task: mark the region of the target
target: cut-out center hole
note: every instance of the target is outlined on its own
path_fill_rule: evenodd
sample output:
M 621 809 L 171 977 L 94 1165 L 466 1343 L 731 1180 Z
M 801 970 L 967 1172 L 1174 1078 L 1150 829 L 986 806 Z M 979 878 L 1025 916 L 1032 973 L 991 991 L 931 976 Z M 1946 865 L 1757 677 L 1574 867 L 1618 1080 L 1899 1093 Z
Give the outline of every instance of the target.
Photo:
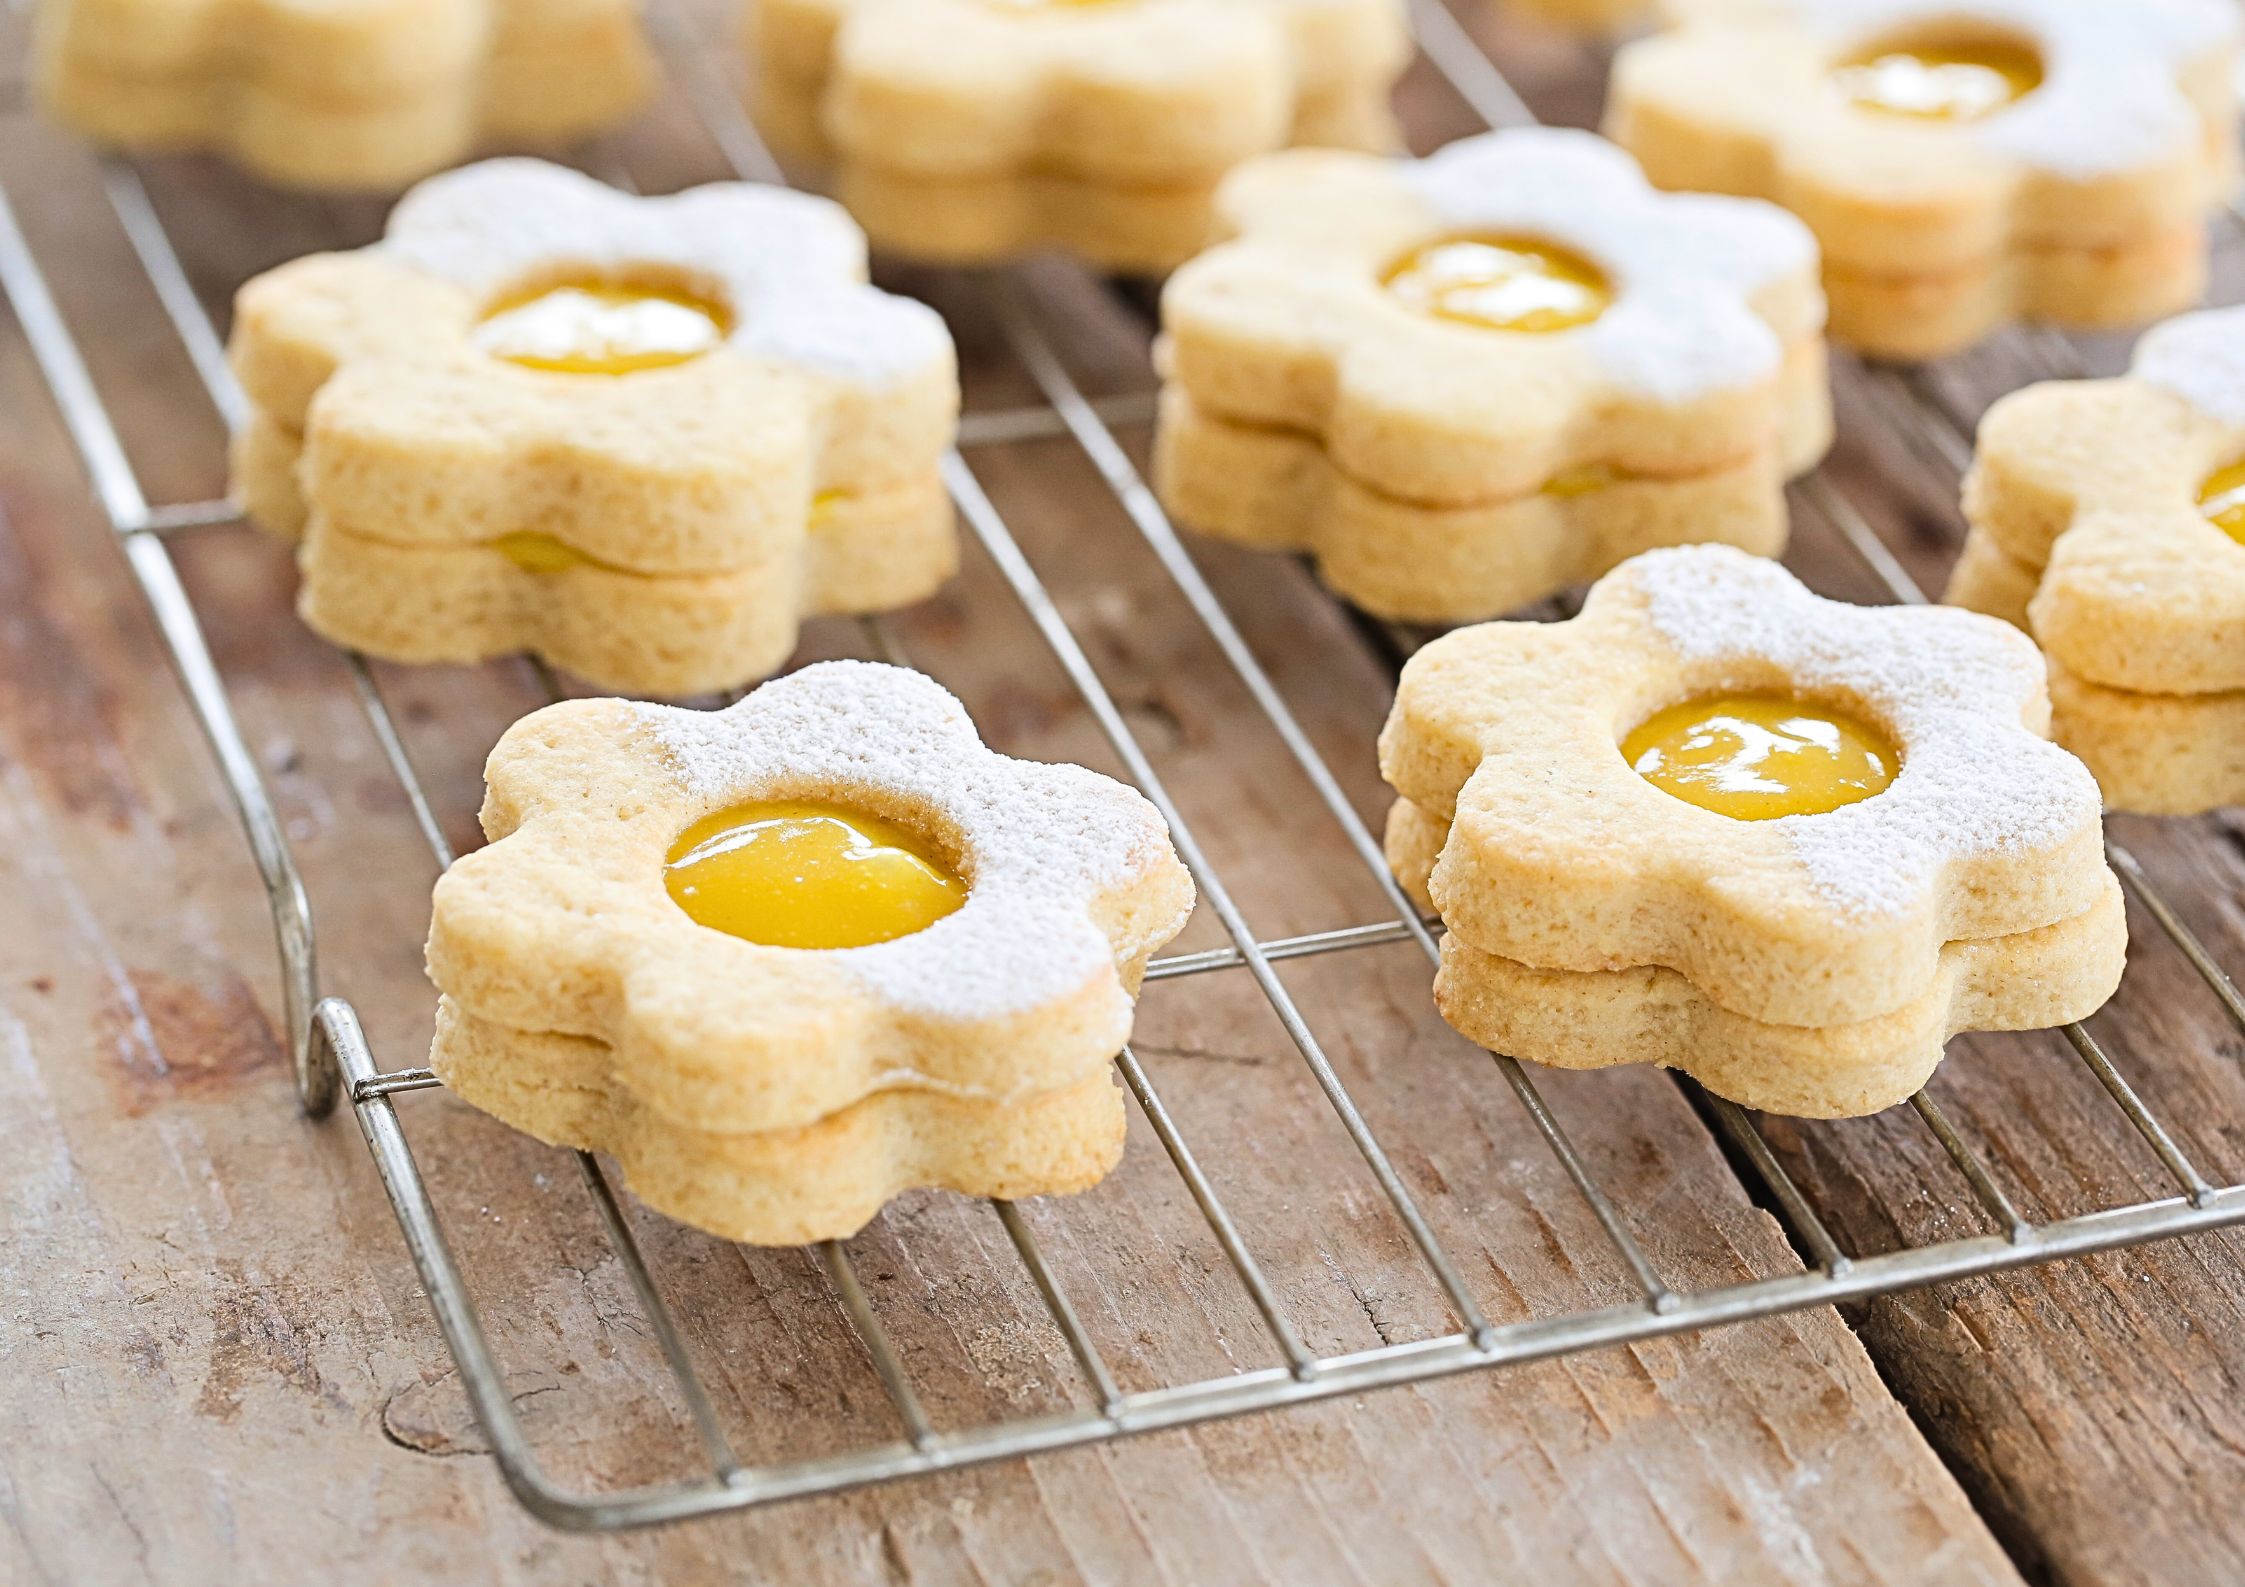
M 670 284 L 584 277 L 545 282 L 507 294 L 489 308 L 472 334 L 473 344 L 489 355 L 527 368 L 567 374 L 619 376 L 682 365 L 720 346 L 732 329 L 730 313 L 714 300 Z
M 968 886 L 931 844 L 898 823 L 822 801 L 770 800 L 737 805 L 702 818 L 680 835 L 667 856 L 664 881 L 671 897 L 689 917 L 705 926 L 767 946 L 811 949 L 859 948 L 917 933 L 960 908 Z
M 1924 121 L 1962 124 L 1982 120 L 2033 92 L 2043 81 L 2043 65 L 2036 49 L 2022 41 L 2000 37 L 1886 42 L 1860 51 L 1832 68 L 1831 81 L 1849 103 L 1859 109 Z
M 1416 247 L 1389 266 L 1382 278 L 1387 289 L 1409 307 L 1438 318 L 1494 330 L 1546 334 L 1589 323 L 1603 315 L 1614 295 L 1605 274 L 1591 261 L 1569 250 L 1528 237 L 1476 234 L 1445 237 Z
M 1622 738 L 1621 753 L 1633 770 L 1667 794 L 1714 813 L 1745 821 L 1824 813 L 1870 798 L 1887 788 L 1899 769 L 1898 753 L 1884 733 L 1850 712 L 1784 695 L 1735 693 L 1703 696 L 1662 709 Z

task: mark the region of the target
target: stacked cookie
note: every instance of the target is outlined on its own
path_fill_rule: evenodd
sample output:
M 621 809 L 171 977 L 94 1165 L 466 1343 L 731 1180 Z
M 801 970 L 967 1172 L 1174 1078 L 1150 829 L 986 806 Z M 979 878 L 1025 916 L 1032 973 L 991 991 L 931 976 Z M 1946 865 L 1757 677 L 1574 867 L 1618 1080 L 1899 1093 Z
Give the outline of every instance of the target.
M 2017 318 L 2094 328 L 2140 323 L 2194 304 L 2205 284 L 2208 215 L 2235 185 L 2236 109 L 2231 69 L 2237 20 L 2225 0 L 2148 0 L 2123 7 L 2083 0 L 1697 0 L 1678 29 L 1625 47 L 1614 61 L 1607 126 L 1661 187 L 1750 194 L 1780 202 L 1806 220 L 1822 245 L 1834 338 L 1881 357 L 1920 358 L 1955 352 Z
M 829 663 L 795 672 L 715 714 L 609 701 L 567 702 L 517 722 L 492 754 L 482 821 L 491 846 L 456 863 L 437 886 L 427 962 L 443 998 L 431 1066 L 457 1096 L 546 1141 L 611 1153 L 648 1204 L 727 1239 L 777 1245 L 848 1236 L 900 1191 L 925 1184 L 1007 1199 L 1088 1189 L 1120 1156 L 1126 1122 L 1110 1059 L 1128 1037 L 1144 962 L 1190 914 L 1194 892 L 1153 807 L 1129 789 L 1081 768 L 1014 761 L 985 750 L 957 702 L 920 674 L 865 663 Z
M 1783 481 L 1816 463 L 1831 435 L 1815 245 L 1804 227 L 1776 207 L 1748 200 L 1655 193 L 1626 154 L 1588 133 L 1526 129 L 1461 140 L 1422 162 L 1295 150 L 1253 160 L 1225 181 L 1217 205 L 1229 240 L 1182 267 L 1165 288 L 1156 489 L 1180 523 L 1259 548 L 1308 551 L 1334 590 L 1383 618 L 1436 622 L 1489 618 L 1586 580 L 1649 546 L 1713 541 L 1774 555 L 1787 534 Z
M 2056 737 L 2090 764 L 2113 808 L 2159 814 L 2187 814 L 2245 800 L 2245 308 L 2182 316 L 2146 334 L 2124 379 L 2043 383 L 2003 398 L 1984 417 L 1963 500 L 1971 530 L 1945 599 L 2028 627 L 2049 657 Z
M 38 9 L 35 76 L 41 99 L 57 119 L 102 142 L 134 149 L 208 148 L 228 153 L 266 180 L 307 187 L 394 187 L 455 162 L 482 139 L 560 143 L 626 118 L 645 98 L 654 74 L 634 0 L 377 0 L 345 7 L 304 4 L 302 0 L 52 0 Z
M 1421 650 L 1407 666 L 1380 747 L 1383 773 L 1400 795 L 1386 834 L 1390 864 L 1447 925 L 1435 997 L 1447 1020 L 1481 1046 L 1568 1069 L 1645 1062 L 1680 1068 L 1740 1104 L 1804 1117 L 1850 1116 L 1889 1107 L 1922 1085 L 1956 1031 L 2040 1028 L 2087 1016 L 2117 988 L 2127 939 L 2121 892 L 2103 857 L 2097 786 L 2077 760 L 2039 735 L 2049 715 L 2040 656 L 2019 634 L 1974 615 L 1935 608 L 1855 608 L 1813 596 L 1775 564 L 1715 546 L 1649 552 L 1607 575 L 1569 623 L 1496 623 L 1456 631 Z
M 1397 0 L 965 0 L 758 0 L 751 21 L 758 121 L 773 145 L 788 154 L 832 161 L 836 191 L 881 249 L 943 262 L 980 263 L 1057 245 L 1111 270 L 1169 269 L 1205 242 L 1215 182 L 1241 159 L 1294 142 L 1383 149 L 1395 140 L 1387 95 L 1409 52 Z
M 568 170 L 531 161 L 492 161 L 427 181 L 397 205 L 383 242 L 354 253 L 301 258 L 250 282 L 240 294 L 230 356 L 252 407 L 235 443 L 235 487 L 257 523 L 302 542 L 301 614 L 335 643 L 401 661 L 464 661 L 526 649 L 605 687 L 672 696 L 731 687 L 768 674 L 787 658 L 805 614 L 882 610 L 928 595 L 955 567 L 955 533 L 938 469 L 955 424 L 957 389 L 951 341 L 933 310 L 866 286 L 863 236 L 832 203 L 779 189 L 727 183 L 657 200 L 623 195 Z

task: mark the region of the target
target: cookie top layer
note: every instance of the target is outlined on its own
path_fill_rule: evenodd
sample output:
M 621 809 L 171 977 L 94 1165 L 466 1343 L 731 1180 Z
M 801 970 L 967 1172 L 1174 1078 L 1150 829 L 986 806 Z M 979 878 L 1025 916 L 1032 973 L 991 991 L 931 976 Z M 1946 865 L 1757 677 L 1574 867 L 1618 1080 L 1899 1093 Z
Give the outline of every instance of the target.
M 512 727 L 491 756 L 482 822 L 492 845 L 459 861 L 438 884 L 428 953 L 432 979 L 465 1009 L 498 1024 L 596 1038 L 615 1047 L 618 1080 L 664 1117 L 700 1128 L 743 1131 L 800 1127 L 878 1090 L 904 1086 L 1007 1102 L 1076 1082 L 1106 1062 L 1128 1034 L 1137 966 L 1190 915 L 1194 891 L 1152 806 L 1130 789 L 1080 767 L 1015 761 L 984 748 L 959 703 L 919 673 L 870 663 L 835 661 L 773 681 L 721 711 L 707 713 L 613 700 L 567 702 L 535 713 Z M 863 947 L 818 950 L 764 946 L 696 923 L 666 891 L 663 866 L 679 835 L 713 813 L 764 800 L 813 800 L 901 824 L 934 848 L 969 887 L 965 903 L 920 931 Z
M 417 186 L 396 205 L 375 255 L 456 284 L 480 303 L 532 276 L 572 269 L 611 274 L 654 264 L 678 269 L 717 289 L 732 314 L 728 344 L 734 351 L 873 388 L 907 379 L 951 358 L 951 341 L 939 316 L 924 304 L 869 287 L 864 235 L 838 206 L 812 195 L 760 184 L 725 181 L 658 198 L 624 193 L 568 168 L 533 159 L 497 159 L 440 175 Z
M 1409 38 L 1399 0 L 1104 0 L 1091 4 L 1005 0 L 768 0 L 754 9 L 755 54 L 765 78 L 816 98 L 823 132 L 846 160 L 890 170 L 958 178 L 1045 173 L 1144 186 L 1211 182 L 1238 159 L 1285 144 L 1301 111 L 1343 95 L 1382 97 L 1409 57 Z
M 1498 231 L 1548 239 L 1582 253 L 1615 278 L 1614 307 L 1578 332 L 1584 348 L 1606 378 L 1623 390 L 1670 403 L 1763 378 L 1774 371 L 1783 351 L 1778 336 L 1754 308 L 1756 296 L 1816 271 L 1815 240 L 1797 220 L 1770 204 L 1706 194 L 1658 194 L 1627 153 L 1594 135 L 1570 130 L 1535 128 L 1485 134 L 1452 143 L 1425 160 L 1398 162 L 1395 175 L 1443 229 Z
M 1694 473 L 1740 460 L 1775 436 L 1777 377 L 1789 351 L 1814 338 L 1824 320 L 1814 240 L 1797 220 L 1760 201 L 1654 191 L 1627 154 L 1589 133 L 1529 128 L 1467 138 L 1420 162 L 1323 151 L 1290 151 L 1250 161 L 1226 179 L 1217 204 L 1232 238 L 1180 269 L 1162 299 L 1168 371 L 1200 408 L 1220 417 L 1311 432 L 1326 442 L 1337 467 L 1363 484 L 1400 499 L 1431 504 L 1476 503 L 1529 494 L 1565 468 L 1597 462 L 1655 477 Z M 1604 278 L 1611 300 L 1587 322 L 1537 334 L 1460 323 L 1415 309 L 1384 284 L 1393 266 L 1416 250 L 1458 235 L 1515 238 L 1568 251 Z
M 2036 584 L 2026 612 L 2038 642 L 2070 672 L 2106 687 L 2144 694 L 2203 695 L 2245 689 L 2245 544 L 2212 520 L 2204 499 L 2219 475 L 2245 460 L 2245 308 L 2182 315 L 2153 329 L 2139 343 L 2128 375 L 2116 379 L 2044 382 L 2005 396 L 1983 418 L 1963 495 L 1967 518 Z
M 1758 1019 L 1798 1025 L 1834 1025 L 1887 1013 L 1925 992 L 1946 943 L 2039 929 L 2091 907 L 2105 883 L 2098 789 L 2081 763 L 2045 740 L 2049 707 L 2040 656 L 2016 629 L 1950 608 L 1854 608 L 1813 595 L 1775 564 L 1718 546 L 1646 552 L 1598 582 L 1579 617 L 1561 624 L 1495 623 L 1451 633 L 1412 658 L 1381 744 L 1383 774 L 1406 798 L 1454 822 L 1431 886 L 1450 928 L 1482 950 L 1546 969 L 1593 970 L 1655 965 L 1679 970 L 1722 1006 Z M 1838 708 L 1879 728 L 1899 752 L 1900 770 L 1884 791 L 1820 814 L 1742 821 L 1684 802 L 1637 775 L 1618 742 L 1657 712 L 1685 700 L 1728 693 L 1778 694 Z
M 1698 0 L 1682 7 L 1681 26 L 1625 45 L 1615 58 L 1606 123 L 1663 187 L 1751 193 L 1785 204 L 1817 233 L 1829 268 L 1854 275 L 1927 277 L 1994 269 L 2005 257 L 2023 254 L 2022 269 L 2052 250 L 2191 250 L 2208 212 L 2235 182 L 2235 90 L 2229 78 L 2239 24 L 2227 0 L 2150 0 L 2118 8 L 2096 0 Z M 2035 80 L 2014 96 L 1955 117 L 1892 113 L 1863 104 L 1834 74 L 1861 76 L 1870 57 L 1914 56 L 1926 71 L 1970 72 L 1974 50 L 2024 52 Z
M 954 434 L 959 391 L 950 336 L 934 310 L 867 285 L 864 237 L 836 204 L 773 187 L 725 182 L 658 199 L 628 195 L 546 162 L 511 158 L 468 167 L 424 182 L 399 203 L 381 242 L 356 252 L 305 256 L 255 278 L 239 292 L 229 358 L 260 419 L 307 442 L 300 475 L 306 503 L 326 519 L 405 544 L 485 544 L 517 532 L 551 535 L 595 561 L 642 574 L 728 572 L 800 550 L 817 495 L 865 495 L 927 481 Z M 527 367 L 475 345 L 480 318 L 520 293 L 579 283 L 682 290 L 722 311 L 723 338 L 704 355 L 619 376 Z
M 1160 817 L 1137 792 L 1085 768 L 1014 760 L 985 749 L 960 703 L 923 674 L 882 664 L 845 661 L 817 664 L 767 685 L 714 714 L 645 703 L 636 708 L 686 799 L 705 808 L 810 794 L 864 805 L 887 817 L 919 815 L 939 822 L 970 889 L 966 906 L 912 936 L 864 948 L 833 951 L 832 963 L 893 1006 L 960 1019 L 987 1019 L 1028 1010 L 1070 991 L 1115 958 L 1114 946 L 1096 919 L 1095 902 L 1174 862 Z
M 1819 815 L 1781 817 L 1769 826 L 1783 835 L 1819 896 L 1844 917 L 1865 919 L 1903 915 L 1952 865 L 1979 857 L 2028 856 L 2061 844 L 2095 814 L 2093 787 L 2077 760 L 2023 725 L 2042 688 L 2040 660 L 2008 630 L 1949 622 L 1946 613 L 1845 605 L 1814 595 L 1777 564 L 1711 548 L 1649 552 L 1616 572 L 1618 587 L 1637 591 L 1650 626 L 1679 658 L 1694 667 L 1776 669 L 1802 694 L 1850 699 L 1868 710 L 1902 746 L 1902 769 L 1884 794 Z

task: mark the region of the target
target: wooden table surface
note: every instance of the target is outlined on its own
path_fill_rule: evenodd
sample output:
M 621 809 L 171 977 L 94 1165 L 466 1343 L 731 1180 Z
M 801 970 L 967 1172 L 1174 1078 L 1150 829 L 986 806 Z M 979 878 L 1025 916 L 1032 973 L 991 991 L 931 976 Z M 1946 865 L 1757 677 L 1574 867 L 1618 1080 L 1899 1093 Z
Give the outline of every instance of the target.
M 2211 1235 L 1826 1309 L 630 1536 L 563 1536 L 519 1510 L 484 1453 L 365 1150 L 347 1118 L 301 1120 L 281 1044 L 267 909 L 224 791 L 14 320 L 0 317 L 0 1195 L 0 1582 L 1326 1582 L 2236 1583 L 2245 1580 L 2245 1267 L 2235 1235 Z M 1384 919 L 1383 899 L 1079 450 L 1055 438 L 975 450 L 972 458 L 1260 935 Z M 339 659 L 293 620 L 291 556 L 245 528 L 181 534 L 174 547 L 313 894 L 326 989 L 355 1000 L 385 1068 L 419 1061 L 433 1009 L 419 954 L 434 864 Z M 692 1473 L 692 1430 L 572 1161 L 431 1092 L 399 1104 L 539 1452 L 557 1479 L 599 1488 Z M 1425 962 L 1409 943 L 1290 964 L 1284 976 L 1482 1304 L 1500 1322 L 1628 1299 L 1630 1276 L 1491 1065 L 1434 1015 Z M 1316 1351 L 1445 1333 L 1443 1303 L 1253 984 L 1236 972 L 1155 985 L 1137 1047 Z M 811 1256 L 734 1249 L 635 1209 L 633 1218 L 744 1459 L 798 1458 L 895 1436 L 889 1404 Z M 156 502 L 221 495 L 223 429 L 139 270 L 85 151 L 18 111 L 0 122 L 0 174 Z M 1095 1194 L 1027 1211 L 1124 1388 L 1272 1364 L 1257 1318 L 1141 1118 L 1125 1164 Z M 1080 1403 L 1068 1356 L 988 1206 L 923 1194 L 901 1200 L 852 1246 L 876 1305 L 939 1426 Z M 1692 1287 L 1791 1270 L 1799 1261 L 1680 1087 L 1655 1072 L 1547 1076 L 1544 1089 L 1669 1281 Z M 2030 1218 L 2167 1194 L 2159 1165 L 2054 1033 L 1959 1040 L 1931 1090 Z M 1392 661 L 1294 562 L 1196 545 L 1202 565 L 1367 819 L 1384 808 L 1370 748 L 1391 692 Z M 1006 751 L 1115 769 L 1102 741 L 987 559 L 971 549 L 959 580 L 892 630 Z M 2141 916 L 2126 990 L 2093 1026 L 2210 1177 L 2245 1176 L 2245 1049 L 2175 951 Z M 1978 1231 L 1982 1214 L 1922 1123 L 1901 1108 L 1875 1119 L 1768 1131 L 1844 1245 L 1866 1252 Z M 381 205 L 273 196 L 208 163 L 165 159 L 142 168 L 204 303 L 221 321 L 241 279 L 302 252 L 369 240 Z M 1949 464 L 1908 438 L 1890 394 L 1843 360 L 1837 481 L 1919 580 L 1937 586 L 1960 535 Z M 452 843 L 472 845 L 483 754 L 542 695 L 524 664 L 377 672 Z M 2231 817 L 2115 826 L 2225 965 L 2245 968 L 2245 830 Z M 1143 303 L 1050 264 L 1016 280 L 1093 391 L 1150 387 Z M 675 98 L 586 157 L 655 191 L 723 175 L 717 150 Z M 974 279 L 900 275 L 953 319 L 975 408 L 1033 399 Z M 1551 120 L 1594 119 L 1601 62 L 1472 14 L 1481 37 Z M 1799 501 L 1790 565 L 1827 594 L 1872 601 L 1885 593 L 1823 517 Z M 1959 413 L 2047 369 L 2049 348 L 2015 337 L 1933 374 Z M 1413 145 L 1424 150 L 1479 124 L 1422 63 L 1403 95 Z M 818 623 L 804 656 L 865 653 L 858 624 Z M 21 75 L 21 35 L 0 32 L 0 79 Z

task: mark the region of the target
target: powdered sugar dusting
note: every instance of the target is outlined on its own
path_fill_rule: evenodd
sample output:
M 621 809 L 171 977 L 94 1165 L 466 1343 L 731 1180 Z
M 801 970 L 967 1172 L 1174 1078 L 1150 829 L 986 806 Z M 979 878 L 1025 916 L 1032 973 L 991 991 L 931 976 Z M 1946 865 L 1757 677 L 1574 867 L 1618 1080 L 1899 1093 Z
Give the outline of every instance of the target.
M 2025 37 L 2037 46 L 2045 73 L 2041 85 L 2011 105 L 1955 132 L 2053 175 L 2081 180 L 2141 168 L 2194 148 L 2202 133 L 2199 114 L 2179 85 L 2183 66 L 2234 42 L 2239 24 L 2229 0 L 1998 0 L 1790 0 L 1792 10 L 1816 31 L 1846 48 L 1870 43 L 1917 23 L 1978 22 Z
M 2208 417 L 2230 424 L 2245 424 L 2245 306 L 2180 315 L 2153 328 L 2136 344 L 2130 373 L 2183 399 Z
M 743 354 L 866 386 L 908 381 L 951 362 L 951 340 L 939 316 L 925 305 L 866 285 L 865 237 L 838 204 L 775 186 L 717 183 L 662 198 L 622 193 L 573 170 L 529 158 L 490 160 L 431 178 L 411 190 L 394 209 L 378 251 L 400 263 L 454 282 L 481 298 L 495 295 L 536 272 L 575 266 L 600 272 L 656 263 L 683 270 L 720 286 L 735 320 L 728 345 Z
M 1819 256 L 1808 228 L 1774 205 L 1750 199 L 1658 193 L 1626 152 L 1588 132 L 1535 128 L 1490 133 L 1454 142 L 1426 160 L 1401 164 L 1401 179 L 1449 226 L 1548 238 L 1595 261 L 1615 283 L 1615 302 L 1595 322 L 1560 334 L 1582 338 L 1615 384 L 1661 401 L 1677 401 L 1766 379 L 1778 368 L 1784 348 L 1751 304 L 1752 295 L 1791 276 L 1813 277 Z
M 821 957 L 858 977 L 872 994 L 896 1006 L 965 1020 L 1022 1012 L 1075 991 L 1114 959 L 1110 940 L 1089 912 L 1094 899 L 1162 865 L 1171 854 L 1166 829 L 1151 803 L 1124 785 L 1081 767 L 1014 760 L 986 749 L 958 701 L 921 673 L 870 662 L 819 663 L 770 682 L 720 712 L 702 712 L 651 704 L 634 707 L 688 795 L 712 809 L 766 797 L 857 793 L 882 813 L 933 812 L 956 827 L 963 840 L 962 870 L 971 887 L 965 905 L 918 933 L 867 947 L 821 951 Z M 1117 984 L 1113 992 L 1127 1016 L 1128 995 Z
M 1951 861 L 1973 855 L 2029 852 L 2051 846 L 2102 817 L 2098 786 L 2079 760 L 2022 725 L 2021 710 L 2042 686 L 2043 661 L 2031 641 L 2004 623 L 1948 607 L 1857 607 L 1815 596 L 1776 564 L 1728 548 L 1701 546 L 1645 553 L 1625 565 L 1614 578 L 1642 593 L 1652 626 L 1681 657 L 1692 661 L 1761 660 L 1780 665 L 1803 692 L 1829 691 L 1860 699 L 1896 737 L 1902 765 L 1892 785 L 1875 797 L 1820 814 L 1776 819 L 1819 893 L 1842 911 L 1867 917 L 1904 913 Z

